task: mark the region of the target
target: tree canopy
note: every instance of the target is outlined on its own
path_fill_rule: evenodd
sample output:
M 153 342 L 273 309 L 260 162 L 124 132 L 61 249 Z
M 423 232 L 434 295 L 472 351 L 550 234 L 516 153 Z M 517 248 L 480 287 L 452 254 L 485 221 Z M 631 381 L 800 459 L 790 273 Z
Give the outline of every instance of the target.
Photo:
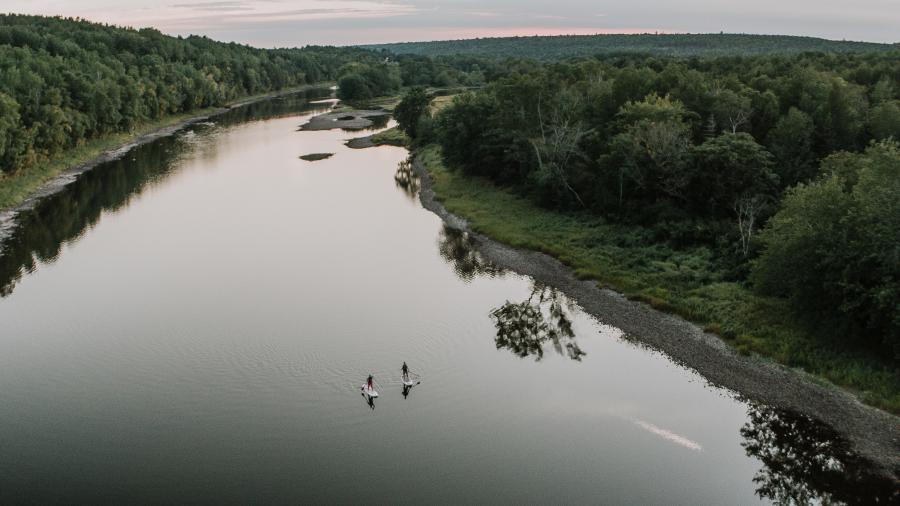
M 851 51 L 881 51 L 897 49 L 897 45 L 864 42 L 838 41 L 809 37 L 777 35 L 730 34 L 615 34 L 499 37 L 421 42 L 406 42 L 360 46 L 375 50 L 384 50 L 397 54 L 409 54 L 423 56 L 474 55 L 502 58 L 529 58 L 546 61 L 556 61 L 579 57 L 625 53 L 639 53 L 666 56 L 703 56 L 748 55 L 780 53 L 796 53 L 812 51 L 846 52 Z
M 448 167 L 481 176 L 561 212 L 596 213 L 607 219 L 648 228 L 654 241 L 667 241 L 672 248 L 699 247 L 711 249 L 720 278 L 756 286 L 760 291 L 791 299 L 799 314 L 816 323 L 830 319 L 831 334 L 843 328 L 850 342 L 867 347 L 887 347 L 900 356 L 898 241 L 900 237 L 900 161 L 896 142 L 900 120 L 900 52 L 816 53 L 692 59 L 625 56 L 590 58 L 562 63 L 504 62 L 506 72 L 478 90 L 462 93 L 433 117 L 434 134 Z
M 316 47 L 265 50 L 237 44 L 217 42 L 204 37 L 169 37 L 155 30 L 122 28 L 74 19 L 18 15 L 0 15 L 0 172 L 16 172 L 95 136 L 131 130 L 137 124 L 169 115 L 222 104 L 240 97 L 337 78 L 340 69 L 350 62 L 377 62 L 380 58 L 368 51 L 352 48 Z

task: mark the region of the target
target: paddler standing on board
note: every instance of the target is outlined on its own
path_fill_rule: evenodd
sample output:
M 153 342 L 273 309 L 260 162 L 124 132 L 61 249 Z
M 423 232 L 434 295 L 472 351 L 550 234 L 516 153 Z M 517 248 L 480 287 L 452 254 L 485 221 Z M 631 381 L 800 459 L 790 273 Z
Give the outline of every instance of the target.
M 367 379 L 366 388 L 366 390 L 370 392 L 374 390 L 373 380 L 373 376 L 370 374 Z
M 402 373 L 402 379 L 405 381 L 409 381 L 409 370 L 407 365 L 404 360 L 404 362 L 401 369 Z

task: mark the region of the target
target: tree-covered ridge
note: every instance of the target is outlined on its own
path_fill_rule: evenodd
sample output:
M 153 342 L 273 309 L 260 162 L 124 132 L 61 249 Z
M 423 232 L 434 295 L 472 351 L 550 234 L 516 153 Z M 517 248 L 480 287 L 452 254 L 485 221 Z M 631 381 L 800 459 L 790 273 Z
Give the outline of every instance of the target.
M 819 38 L 779 35 L 725 34 L 600 34 L 596 35 L 571 35 L 486 38 L 421 42 L 406 42 L 360 46 L 375 50 L 384 50 L 397 54 L 413 54 L 429 56 L 469 54 L 505 58 L 528 58 L 546 61 L 559 61 L 567 58 L 620 53 L 644 53 L 657 55 L 686 56 L 748 55 L 774 53 L 794 53 L 812 51 L 841 52 L 860 51 L 883 51 L 898 48 L 898 44 L 883 44 L 866 42 L 838 41 Z
M 51 156 L 94 137 L 113 132 L 126 132 L 142 122 L 206 107 L 222 105 L 237 98 L 303 84 L 336 79 L 339 67 L 350 61 L 375 61 L 376 57 L 369 51 L 355 48 L 314 47 L 266 50 L 232 43 L 220 43 L 204 37 L 170 37 L 152 29 L 130 29 L 64 18 L 0 14 L 0 173 L 10 173 L 25 169 Z

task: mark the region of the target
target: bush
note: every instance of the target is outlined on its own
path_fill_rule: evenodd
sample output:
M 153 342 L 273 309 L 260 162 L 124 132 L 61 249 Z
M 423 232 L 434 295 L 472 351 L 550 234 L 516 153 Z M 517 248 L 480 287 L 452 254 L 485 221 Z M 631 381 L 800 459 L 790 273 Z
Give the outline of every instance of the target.
M 353 73 L 345 75 L 338 80 L 338 97 L 344 100 L 365 100 L 373 97 L 372 92 L 364 78 L 358 74 Z
M 338 97 L 344 100 L 364 100 L 392 93 L 400 87 L 399 68 L 393 65 L 383 63 L 379 64 L 367 64 L 352 62 L 342 67 L 339 73 L 340 77 L 338 81 Z
M 823 178 L 809 184 L 797 186 L 786 195 L 781 210 L 774 216 L 761 236 L 765 249 L 754 265 L 753 280 L 759 291 L 788 297 L 805 316 L 838 322 L 849 338 L 876 345 L 886 345 L 900 358 L 900 217 L 900 150 L 897 143 L 884 141 L 871 146 L 862 154 L 839 153 L 823 161 Z
M 394 115 L 400 127 L 409 137 L 414 139 L 418 137 L 418 129 L 421 118 L 427 114 L 430 102 L 430 99 L 423 87 L 412 87 L 404 96 L 394 111 Z

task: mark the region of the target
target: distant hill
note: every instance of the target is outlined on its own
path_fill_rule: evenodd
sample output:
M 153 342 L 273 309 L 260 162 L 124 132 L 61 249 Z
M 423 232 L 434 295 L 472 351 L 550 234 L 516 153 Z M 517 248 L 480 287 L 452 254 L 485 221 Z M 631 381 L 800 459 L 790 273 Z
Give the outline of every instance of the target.
M 360 47 L 377 50 L 387 50 L 397 54 L 412 54 L 428 56 L 466 54 L 503 58 L 510 57 L 524 57 L 547 61 L 561 60 L 574 57 L 621 53 L 645 53 L 676 56 L 705 56 L 750 55 L 768 53 L 793 53 L 811 51 L 841 52 L 878 51 L 900 49 L 900 44 L 885 44 L 865 42 L 837 41 L 811 37 L 775 35 L 727 34 L 636 34 L 629 35 L 602 35 L 543 36 L 488 38 L 423 42 L 411 42 L 365 45 Z

